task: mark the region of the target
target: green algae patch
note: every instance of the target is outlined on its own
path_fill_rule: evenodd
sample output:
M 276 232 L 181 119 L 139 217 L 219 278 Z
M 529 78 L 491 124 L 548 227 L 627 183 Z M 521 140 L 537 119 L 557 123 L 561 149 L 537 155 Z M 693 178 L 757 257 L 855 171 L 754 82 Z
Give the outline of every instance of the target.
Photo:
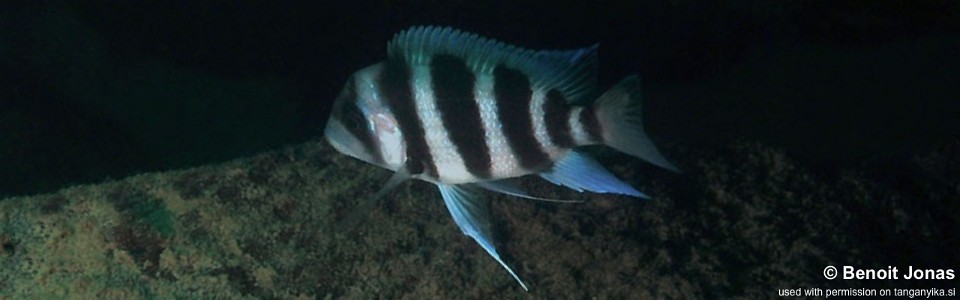
M 125 223 L 131 223 L 149 230 L 155 231 L 160 235 L 167 238 L 171 237 L 175 232 L 173 224 L 173 215 L 166 207 L 165 202 L 161 199 L 151 195 L 134 186 L 121 184 L 108 194 L 108 199 L 114 206 L 117 211 L 124 215 Z

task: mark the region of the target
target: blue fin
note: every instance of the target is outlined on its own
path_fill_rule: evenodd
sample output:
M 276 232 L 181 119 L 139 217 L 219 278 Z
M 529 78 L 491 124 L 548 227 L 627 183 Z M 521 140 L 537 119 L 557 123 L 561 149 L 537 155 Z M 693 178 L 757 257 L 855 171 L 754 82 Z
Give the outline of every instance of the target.
M 589 47 L 569 50 L 558 50 L 538 51 L 535 55 L 538 59 L 552 65 L 560 66 L 564 66 L 570 70 L 566 70 L 567 76 L 561 76 L 551 77 L 555 82 L 544 83 L 545 86 L 552 86 L 565 87 L 560 89 L 561 92 L 565 97 L 568 103 L 575 104 L 580 104 L 588 102 L 586 97 L 596 88 L 598 80 L 598 52 L 599 44 L 595 44 Z
M 532 196 L 519 187 L 506 180 L 496 180 L 492 181 L 477 182 L 473 185 L 495 192 L 513 196 L 528 199 L 548 202 L 567 203 L 580 203 L 584 201 L 580 200 L 572 200 L 552 199 Z
M 442 197 L 455 222 L 459 227 L 463 233 L 471 237 L 491 256 L 503 267 L 507 270 L 510 274 L 521 286 L 525 291 L 529 291 L 526 285 L 506 263 L 501 259 L 492 242 L 489 228 L 488 215 L 486 203 L 482 201 L 474 194 L 464 189 L 463 187 L 454 185 L 438 184 Z
M 436 54 L 444 54 L 463 58 L 472 70 L 480 74 L 491 74 L 496 66 L 501 64 L 520 71 L 528 76 L 534 86 L 545 90 L 558 89 L 569 101 L 582 102 L 596 87 L 598 75 L 598 45 L 579 49 L 568 50 L 534 51 L 447 27 L 416 26 L 396 34 L 388 44 L 388 57 L 392 59 L 402 58 L 412 65 L 425 64 Z
M 552 169 L 539 175 L 543 178 L 555 184 L 565 186 L 579 192 L 586 191 L 601 193 L 609 193 L 626 195 L 643 198 L 649 198 L 648 196 L 638 191 L 631 186 L 623 182 L 610 173 L 601 165 L 590 157 L 575 151 L 570 151 L 564 158 L 554 164 Z

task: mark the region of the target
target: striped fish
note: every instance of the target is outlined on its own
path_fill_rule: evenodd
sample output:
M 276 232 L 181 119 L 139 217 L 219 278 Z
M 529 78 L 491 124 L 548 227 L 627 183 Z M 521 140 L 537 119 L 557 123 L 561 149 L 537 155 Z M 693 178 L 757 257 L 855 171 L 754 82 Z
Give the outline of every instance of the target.
M 396 172 L 374 198 L 380 198 L 403 180 L 414 178 L 435 184 L 455 222 L 465 234 L 473 238 L 527 291 L 527 286 L 501 258 L 493 244 L 487 220 L 486 203 L 480 200 L 475 190 L 479 188 L 521 197 L 537 199 L 504 179 L 535 174 L 553 183 L 581 192 L 611 193 L 646 198 L 644 194 L 616 178 L 593 159 L 575 149 L 581 146 L 602 144 L 670 170 L 677 170 L 657 149 L 644 132 L 640 116 L 639 79 L 635 76 L 628 77 L 593 101 L 589 98 L 596 90 L 598 45 L 581 49 L 556 51 L 532 51 L 454 29 L 437 27 L 414 27 L 396 34 L 388 45 L 388 59 L 354 73 L 335 102 L 325 130 L 325 138 L 339 152 Z

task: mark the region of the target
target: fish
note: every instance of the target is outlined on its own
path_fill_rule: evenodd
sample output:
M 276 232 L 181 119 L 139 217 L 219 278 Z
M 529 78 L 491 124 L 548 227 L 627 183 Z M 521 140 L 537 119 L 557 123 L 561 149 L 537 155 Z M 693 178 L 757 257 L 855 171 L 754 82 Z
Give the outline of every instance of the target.
M 528 286 L 502 258 L 493 244 L 487 207 L 478 190 L 485 190 L 529 199 L 550 200 L 531 195 L 509 180 L 528 175 L 536 175 L 554 184 L 580 192 L 609 193 L 641 198 L 650 198 L 616 177 L 579 148 L 592 145 L 604 145 L 671 171 L 679 171 L 657 148 L 645 132 L 641 117 L 640 78 L 636 75 L 628 76 L 597 97 L 599 44 L 577 49 L 559 50 L 531 50 L 449 27 L 433 26 L 415 26 L 396 33 L 387 44 L 387 59 L 354 72 L 334 101 L 324 132 L 325 138 L 338 152 L 394 172 L 372 199 L 380 199 L 402 182 L 412 179 L 425 181 L 437 187 L 446 207 L 461 231 L 473 239 L 528 292 Z

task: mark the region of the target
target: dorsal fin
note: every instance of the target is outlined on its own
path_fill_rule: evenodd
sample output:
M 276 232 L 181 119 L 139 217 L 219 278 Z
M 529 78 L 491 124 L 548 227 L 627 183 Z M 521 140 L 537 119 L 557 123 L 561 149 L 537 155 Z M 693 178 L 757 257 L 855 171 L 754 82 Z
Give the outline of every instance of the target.
M 445 54 L 463 58 L 471 69 L 479 74 L 492 74 L 495 67 L 500 64 L 519 71 L 528 76 L 535 87 L 547 90 L 557 89 L 571 102 L 583 102 L 583 98 L 593 92 L 596 86 L 598 57 L 597 55 L 598 43 L 582 49 L 538 51 L 523 48 L 448 27 L 416 26 L 396 34 L 388 44 L 388 58 L 393 59 L 403 58 L 412 65 L 425 64 L 436 54 Z

